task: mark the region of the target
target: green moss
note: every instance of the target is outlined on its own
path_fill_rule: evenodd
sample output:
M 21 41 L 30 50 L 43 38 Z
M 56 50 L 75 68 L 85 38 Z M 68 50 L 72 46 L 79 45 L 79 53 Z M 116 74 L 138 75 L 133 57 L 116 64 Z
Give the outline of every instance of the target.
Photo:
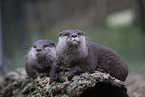
M 96 89 L 101 87 L 96 87 L 97 84 L 103 83 L 101 88 L 106 88 L 108 85 L 110 88 L 109 92 L 112 89 L 112 91 L 114 91 L 112 88 L 117 88 L 117 92 L 122 93 L 123 91 L 124 95 L 119 97 L 126 97 L 127 93 L 126 88 L 123 82 L 112 77 L 108 74 L 97 71 L 93 72 L 95 73 L 89 73 L 87 72 L 80 75 L 75 75 L 71 81 L 58 82 L 54 82 L 50 84 L 49 81 L 49 77 L 42 77 L 38 76 L 33 82 L 31 79 L 21 79 L 17 81 L 14 82 L 3 89 L 1 90 L 0 94 L 3 96 L 25 96 L 27 95 L 29 97 L 34 96 L 38 97 L 42 96 L 46 97 L 76 97 L 80 96 L 84 93 L 90 88 L 92 88 Z M 108 90 L 104 90 L 104 92 L 108 93 Z M 66 77 L 66 75 L 64 75 L 62 77 L 64 76 L 64 80 Z M 97 92 L 99 93 L 99 91 Z M 99 95 L 101 94 L 97 94 Z M 115 90 L 116 92 L 116 89 Z

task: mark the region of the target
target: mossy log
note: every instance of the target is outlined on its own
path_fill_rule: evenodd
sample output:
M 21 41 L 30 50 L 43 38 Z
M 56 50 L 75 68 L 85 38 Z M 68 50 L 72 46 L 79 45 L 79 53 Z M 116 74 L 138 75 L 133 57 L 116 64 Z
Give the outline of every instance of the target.
M 29 97 L 36 96 L 43 97 L 41 96 L 48 97 L 128 97 L 127 90 L 127 89 L 124 84 L 125 83 L 121 81 L 110 76 L 109 74 L 100 72 L 98 71 L 93 72 L 95 73 L 89 73 L 87 72 L 80 75 L 78 75 L 74 76 L 72 80 L 70 81 L 67 80 L 66 75 L 62 75 L 61 80 L 63 82 L 54 82 L 50 84 L 49 81 L 49 77 L 41 77 L 39 76 L 35 79 L 34 80 L 25 78 L 20 78 L 20 79 L 15 81 L 7 86 L 3 89 L 1 90 L 0 95 L 0 96 L 4 97 L 15 96 L 25 96 Z

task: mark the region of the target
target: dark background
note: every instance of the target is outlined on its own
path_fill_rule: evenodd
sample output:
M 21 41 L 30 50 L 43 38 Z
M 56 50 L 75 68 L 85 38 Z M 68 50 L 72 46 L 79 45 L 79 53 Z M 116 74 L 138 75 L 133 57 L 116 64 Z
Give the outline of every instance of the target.
M 1 48 L 3 55 L 3 61 L 4 59 L 3 65 L 7 66 L 9 63 L 8 71 L 14 71 L 18 67 L 24 67 L 24 57 L 26 53 L 27 53 L 33 42 L 39 39 L 49 39 L 57 43 L 58 39 L 58 33 L 63 30 L 70 29 L 78 29 L 83 30 L 86 34 L 86 38 L 87 40 L 95 42 L 113 49 L 114 50 L 119 53 L 126 62 L 128 64 L 130 72 L 135 72 L 141 69 L 145 69 L 145 35 L 145 16 L 144 18 L 145 12 L 145 0 L 1 0 L 1 32 L 2 32 L 1 36 L 2 48 Z

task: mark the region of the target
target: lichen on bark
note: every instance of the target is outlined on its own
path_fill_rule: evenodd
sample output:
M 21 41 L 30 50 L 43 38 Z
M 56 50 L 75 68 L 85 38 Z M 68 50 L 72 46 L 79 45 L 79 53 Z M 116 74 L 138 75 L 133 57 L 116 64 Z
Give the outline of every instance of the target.
M 21 78 L 20 79 L 13 82 L 7 86 L 3 89 L 1 89 L 0 96 L 4 97 L 13 96 L 26 96 L 30 97 L 32 96 L 57 97 L 88 97 L 86 96 L 93 97 L 107 96 L 116 97 L 128 97 L 127 92 L 127 90 L 123 82 L 110 76 L 109 74 L 100 72 L 98 71 L 93 72 L 95 73 L 88 73 L 88 72 L 80 74 L 81 75 L 75 75 L 71 81 L 68 81 L 65 74 L 67 73 L 62 73 L 61 78 L 61 82 L 54 82 L 50 84 L 49 81 L 50 78 L 48 77 L 41 77 L 39 76 L 35 79 Z

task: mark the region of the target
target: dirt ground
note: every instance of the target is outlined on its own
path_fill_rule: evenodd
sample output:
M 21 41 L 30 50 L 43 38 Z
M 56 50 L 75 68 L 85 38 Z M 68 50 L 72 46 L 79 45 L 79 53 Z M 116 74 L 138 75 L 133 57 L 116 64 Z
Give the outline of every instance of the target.
M 142 70 L 142 71 L 135 73 L 130 73 L 127 78 L 126 83 L 127 88 L 128 92 L 128 94 L 132 97 L 145 97 L 145 70 Z

